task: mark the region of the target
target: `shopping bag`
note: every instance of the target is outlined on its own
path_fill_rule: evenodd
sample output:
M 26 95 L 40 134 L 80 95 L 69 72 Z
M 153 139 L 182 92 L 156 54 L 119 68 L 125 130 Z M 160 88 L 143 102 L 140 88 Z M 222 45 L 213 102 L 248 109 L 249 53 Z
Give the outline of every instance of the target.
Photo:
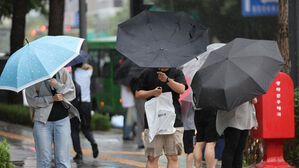
M 151 100 L 145 102 L 145 111 L 149 128 L 149 140 L 150 142 L 154 139 L 155 135 L 166 134 L 171 134 L 175 133 L 176 129 L 174 128 L 175 118 L 176 118 L 175 109 L 173 105 L 172 94 L 171 92 L 164 92 L 166 93 L 162 93 L 160 96 L 150 99 Z

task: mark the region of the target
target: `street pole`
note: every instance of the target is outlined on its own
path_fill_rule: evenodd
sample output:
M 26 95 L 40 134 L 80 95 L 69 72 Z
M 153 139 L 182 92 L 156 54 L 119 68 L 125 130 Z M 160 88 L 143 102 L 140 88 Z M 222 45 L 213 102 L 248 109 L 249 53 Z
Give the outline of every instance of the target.
M 84 43 L 82 45 L 81 49 L 87 52 L 88 51 L 87 44 L 86 39 L 87 41 L 87 23 L 86 19 L 87 5 L 85 1 L 86 0 L 79 0 L 79 21 L 80 19 L 79 26 L 79 33 L 80 33 L 79 35 L 80 37 L 85 39 Z
M 289 32 L 289 44 L 290 62 L 291 60 L 290 69 L 290 74 L 293 80 L 295 89 L 298 85 L 299 87 L 299 58 L 298 60 L 299 55 L 298 50 L 299 52 L 299 20 L 298 22 L 299 16 L 299 2 L 296 1 L 298 0 L 290 0 L 288 1 L 289 13 L 289 28 L 288 26 Z

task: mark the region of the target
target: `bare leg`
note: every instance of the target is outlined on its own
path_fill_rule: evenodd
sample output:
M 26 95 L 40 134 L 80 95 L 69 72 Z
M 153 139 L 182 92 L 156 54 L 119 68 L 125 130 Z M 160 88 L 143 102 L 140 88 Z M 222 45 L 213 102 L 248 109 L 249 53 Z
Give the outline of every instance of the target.
M 213 166 L 212 164 L 213 168 L 216 168 L 218 161 L 219 160 L 215 158 L 213 162 Z
M 193 164 L 194 157 L 193 153 L 189 153 L 188 155 L 187 153 L 186 160 L 186 168 L 192 168 L 192 164 Z
M 206 143 L 205 154 L 205 161 L 206 159 L 207 168 L 213 168 L 215 157 L 215 148 L 216 142 L 208 142 L 210 143 Z
M 178 156 L 176 155 L 172 155 L 170 156 L 166 156 L 168 161 L 167 166 L 167 168 L 179 168 L 178 160 Z
M 158 168 L 158 166 L 159 156 L 155 157 L 153 157 L 149 156 L 146 164 L 146 168 Z
M 205 142 L 197 142 L 195 145 L 193 153 L 194 153 L 195 165 L 196 168 L 201 168 L 202 166 L 202 150 L 205 144 Z

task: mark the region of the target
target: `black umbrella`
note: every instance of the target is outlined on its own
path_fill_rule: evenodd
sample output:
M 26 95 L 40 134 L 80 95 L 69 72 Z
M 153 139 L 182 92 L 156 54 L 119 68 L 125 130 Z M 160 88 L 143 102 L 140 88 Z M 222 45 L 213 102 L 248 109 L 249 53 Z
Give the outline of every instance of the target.
M 211 52 L 203 66 L 196 73 L 192 81 L 191 86 L 193 90 L 195 104 L 200 107 L 210 106 L 225 110 L 230 110 L 239 105 L 249 100 L 262 94 L 266 93 L 272 82 L 285 63 L 283 60 L 277 45 L 277 41 L 259 40 L 254 40 L 237 38 L 221 48 Z
M 130 70 L 130 69 L 133 65 L 134 63 L 131 61 L 127 59 L 128 60 L 126 60 L 117 68 L 115 72 L 114 79 L 117 83 L 122 84 L 126 86 L 129 86 L 130 82 L 130 80 L 128 76 L 128 74 Z
M 134 17 L 118 25 L 116 48 L 118 51 L 141 67 L 177 67 L 185 63 L 206 50 L 207 36 L 207 29 L 198 23 L 192 20 L 189 16 L 182 12 L 177 13 L 173 12 L 158 12 L 144 11 Z
M 120 67 L 116 69 L 114 79 L 117 83 L 122 84 L 126 86 L 130 86 L 133 79 L 139 78 L 139 77 L 145 68 L 142 68 L 137 65 L 133 62 L 130 60 L 128 59 L 124 61 L 124 63 L 119 66 Z

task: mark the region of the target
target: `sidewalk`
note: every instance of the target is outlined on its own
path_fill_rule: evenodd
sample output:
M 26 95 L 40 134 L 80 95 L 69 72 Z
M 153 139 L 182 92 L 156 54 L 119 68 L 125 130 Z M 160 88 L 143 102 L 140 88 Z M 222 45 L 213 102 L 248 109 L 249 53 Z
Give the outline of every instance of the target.
M 81 143 L 83 151 L 83 161 L 79 163 L 71 161 L 72 168 L 132 168 L 145 167 L 146 159 L 144 155 L 144 151 L 142 148 L 141 150 L 137 148 L 137 144 L 133 141 L 122 141 L 122 131 L 118 129 L 113 129 L 107 132 L 98 131 L 94 131 L 94 136 L 99 146 L 100 154 L 95 160 L 92 156 L 92 152 L 91 147 L 89 143 L 85 137 L 81 133 Z M 36 162 L 34 143 L 32 133 L 32 128 L 19 125 L 12 124 L 0 121 L 0 139 L 5 137 L 10 146 L 11 160 L 14 165 L 16 165 L 16 168 L 35 168 Z M 167 161 L 166 157 L 162 156 L 159 161 L 159 166 L 162 168 L 166 168 Z M 185 155 L 180 155 L 179 160 L 180 168 L 185 168 Z M 72 150 L 71 155 L 71 159 L 76 155 Z

